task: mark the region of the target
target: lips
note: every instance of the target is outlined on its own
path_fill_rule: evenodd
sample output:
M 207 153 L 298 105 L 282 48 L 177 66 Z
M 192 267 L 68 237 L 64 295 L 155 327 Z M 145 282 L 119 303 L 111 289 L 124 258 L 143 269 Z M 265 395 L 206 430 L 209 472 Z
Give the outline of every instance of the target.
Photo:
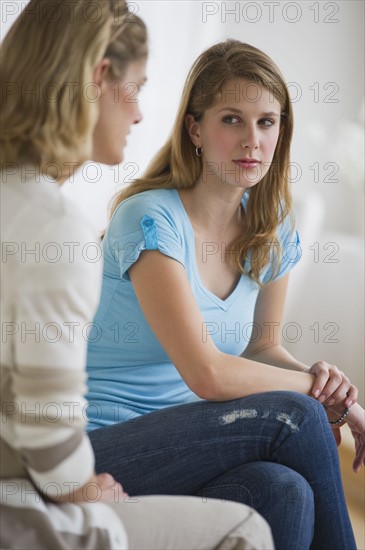
M 234 160 L 233 162 L 242 168 L 246 168 L 246 169 L 258 167 L 257 166 L 262 162 L 257 159 L 253 158 L 245 157 L 246 158 Z

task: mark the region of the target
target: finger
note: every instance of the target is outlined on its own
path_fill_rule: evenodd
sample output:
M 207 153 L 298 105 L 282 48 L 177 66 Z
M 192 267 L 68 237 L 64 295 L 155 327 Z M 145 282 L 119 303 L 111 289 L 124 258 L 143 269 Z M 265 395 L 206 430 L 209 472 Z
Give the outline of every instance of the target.
M 342 404 L 345 408 L 345 404 L 344 402 L 347 397 L 347 394 L 350 383 L 349 382 L 345 377 L 342 382 L 333 392 L 327 399 L 326 404 L 330 406 L 336 404 Z M 326 387 L 323 391 L 324 394 L 327 390 Z M 328 391 L 330 391 L 330 387 Z
M 311 391 L 314 396 L 314 397 L 318 398 L 323 392 L 323 390 L 326 384 L 329 379 L 329 375 L 328 371 L 325 371 L 321 370 L 316 377 Z
M 347 397 L 345 401 L 344 406 L 349 408 L 350 407 L 357 402 L 358 396 L 358 390 L 356 386 L 352 385 L 351 384 L 347 392 Z
M 330 373 L 330 377 L 323 389 L 320 396 L 319 396 L 318 400 L 322 403 L 330 398 L 335 391 L 343 384 L 343 377 L 339 371 L 333 371 Z M 344 399 L 349 383 L 347 380 L 346 385 L 343 386 L 342 391 L 342 400 Z
M 357 473 L 360 471 L 361 466 L 363 462 L 359 456 L 356 456 L 354 461 L 353 464 L 353 470 L 356 474 Z
M 102 473 L 97 476 L 98 478 L 98 482 L 102 490 L 108 489 L 112 487 L 117 483 L 112 475 L 108 473 Z
M 357 450 L 353 464 L 353 470 L 357 473 L 361 468 L 361 466 L 365 464 L 365 449 L 364 445 L 361 445 Z
M 98 479 L 103 482 L 112 484 L 114 481 L 114 480 L 113 476 L 109 473 L 101 473 L 97 475 Z
M 123 495 L 127 495 L 128 497 L 128 492 L 127 494 L 123 487 L 120 483 L 116 482 L 116 485 L 115 485 L 118 492 L 118 494 Z

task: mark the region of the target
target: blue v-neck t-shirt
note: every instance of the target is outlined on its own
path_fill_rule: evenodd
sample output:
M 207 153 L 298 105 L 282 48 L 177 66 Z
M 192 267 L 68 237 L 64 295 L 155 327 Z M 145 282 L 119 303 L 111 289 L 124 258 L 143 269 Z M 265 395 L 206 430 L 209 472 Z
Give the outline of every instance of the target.
M 89 429 L 126 421 L 140 415 L 166 407 L 189 402 L 199 399 L 185 383 L 153 333 L 143 315 L 127 271 L 144 250 L 157 250 L 180 263 L 184 266 L 194 296 L 203 317 L 202 339 L 211 337 L 220 351 L 237 356 L 244 351 L 251 337 L 260 328 L 253 325 L 254 309 L 260 287 L 247 276 L 242 275 L 233 291 L 224 301 L 205 288 L 200 278 L 196 260 L 194 233 L 191 223 L 176 189 L 160 189 L 142 192 L 123 201 L 116 210 L 102 243 L 104 264 L 103 282 L 100 304 L 89 333 L 87 366 L 88 370 L 88 407 Z M 287 273 L 300 259 L 301 253 L 298 234 L 292 227 L 291 221 L 288 216 L 278 227 L 278 235 L 283 251 L 279 269 L 275 271 L 275 280 Z M 270 280 L 273 262 L 269 262 L 260 275 L 264 283 Z M 206 254 L 213 253 L 217 249 L 215 243 L 206 243 Z M 242 200 L 243 208 L 247 208 L 248 193 L 244 193 Z

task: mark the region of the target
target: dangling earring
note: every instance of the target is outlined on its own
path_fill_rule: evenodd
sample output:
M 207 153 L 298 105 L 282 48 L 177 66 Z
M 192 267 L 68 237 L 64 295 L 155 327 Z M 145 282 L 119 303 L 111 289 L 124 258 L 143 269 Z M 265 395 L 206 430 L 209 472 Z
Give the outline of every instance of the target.
M 197 156 L 200 157 L 202 156 L 203 151 L 203 147 L 196 147 L 195 151 Z

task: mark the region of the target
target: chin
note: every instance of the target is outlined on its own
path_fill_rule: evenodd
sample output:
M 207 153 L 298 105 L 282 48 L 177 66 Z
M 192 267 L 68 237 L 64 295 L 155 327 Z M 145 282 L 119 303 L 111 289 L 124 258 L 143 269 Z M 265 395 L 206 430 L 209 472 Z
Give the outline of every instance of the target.
M 110 166 L 117 165 L 123 162 L 124 160 L 124 156 L 122 155 L 115 156 L 111 158 L 106 162 L 105 160 L 104 163 L 110 165 Z
M 112 151 L 112 153 L 109 149 L 109 151 L 102 151 L 94 152 L 92 160 L 95 162 L 105 164 L 110 166 L 120 164 L 124 159 L 124 151 Z
M 124 160 L 124 150 L 122 149 L 114 152 L 112 153 L 114 154 L 109 156 L 113 159 L 113 161 L 108 163 L 111 165 L 114 165 L 122 163 Z
M 96 162 L 104 163 L 103 164 L 111 166 L 117 165 L 123 162 L 124 160 L 124 156 L 122 155 L 116 155 L 112 156 L 108 155 L 110 156 L 106 156 L 102 159 L 100 159 Z
M 263 179 L 261 175 L 256 179 L 243 179 L 242 182 L 243 186 L 244 186 L 247 188 L 253 187 L 255 186 Z

